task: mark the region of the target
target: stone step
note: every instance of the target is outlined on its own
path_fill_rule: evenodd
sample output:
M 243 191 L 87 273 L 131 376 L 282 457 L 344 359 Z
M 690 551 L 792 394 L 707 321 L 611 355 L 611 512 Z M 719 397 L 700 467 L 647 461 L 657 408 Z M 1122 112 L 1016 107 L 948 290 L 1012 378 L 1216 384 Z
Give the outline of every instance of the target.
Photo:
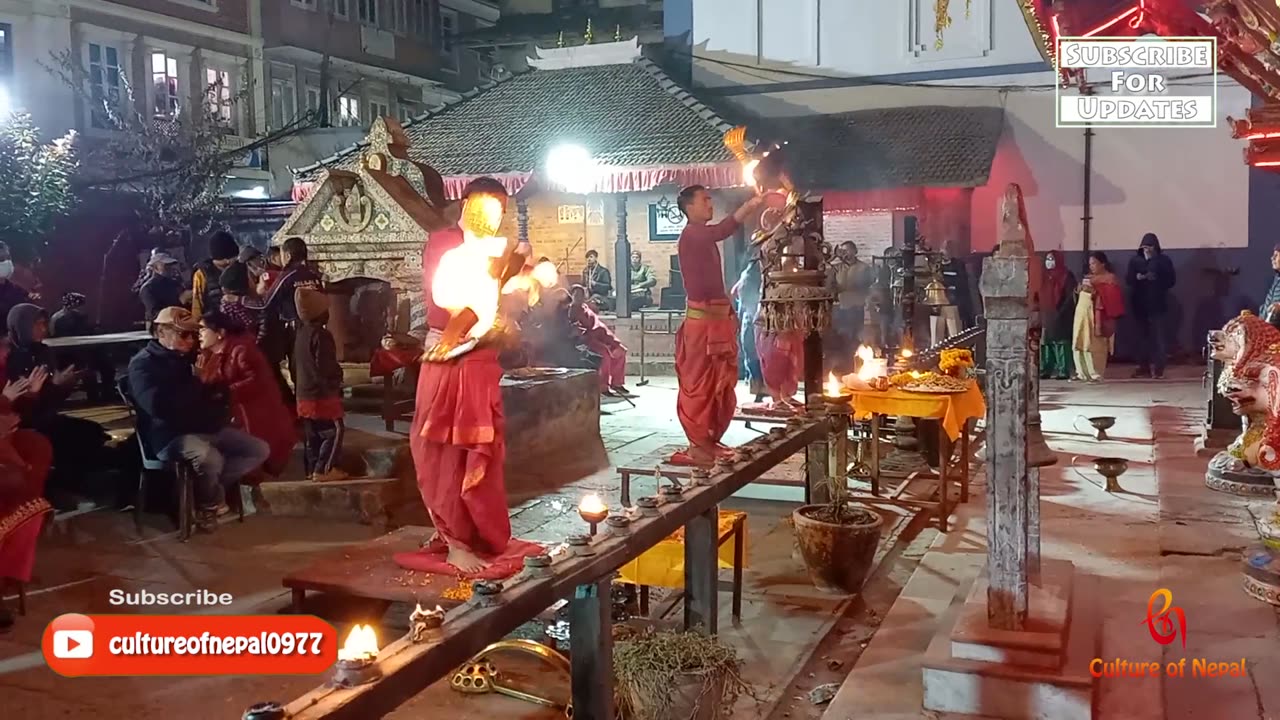
M 304 517 L 356 522 L 385 527 L 391 517 L 405 501 L 402 481 L 397 478 L 356 478 L 337 482 L 289 481 L 265 482 L 258 487 L 266 507 L 258 509 L 273 515 L 287 517 Z

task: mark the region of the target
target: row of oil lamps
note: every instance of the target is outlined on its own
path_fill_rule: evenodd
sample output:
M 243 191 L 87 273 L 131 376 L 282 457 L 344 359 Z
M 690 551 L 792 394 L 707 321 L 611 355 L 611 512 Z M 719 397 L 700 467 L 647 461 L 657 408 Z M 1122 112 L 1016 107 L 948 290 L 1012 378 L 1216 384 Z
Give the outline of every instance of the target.
M 598 494 L 587 494 L 578 505 L 578 514 L 588 526 L 588 534 L 567 537 L 561 549 L 544 554 L 524 558 L 524 572 L 514 580 L 545 578 L 553 575 L 553 557 L 565 552 L 571 557 L 589 557 L 596 554 L 598 528 L 603 523 L 609 537 L 620 538 L 630 534 L 633 518 L 640 520 L 661 516 L 662 506 L 681 502 L 688 487 L 673 479 L 672 484 L 660 486 L 657 496 L 637 498 L 634 508 L 615 514 Z M 340 649 L 330 680 L 332 687 L 349 688 L 374 682 L 383 676 L 377 662 L 380 650 L 376 632 L 371 624 L 357 624 L 352 629 Z M 731 456 L 717 459 L 711 468 L 694 468 L 690 475 L 690 486 L 713 486 L 727 473 L 740 469 L 761 454 L 785 441 L 789 431 L 798 430 L 825 411 L 821 404 L 787 420 L 787 427 L 774 427 L 769 432 L 735 448 Z M 429 610 L 418 605 L 409 618 L 409 639 L 414 643 L 433 643 L 442 640 L 446 612 L 440 607 Z M 491 607 L 497 604 L 504 585 L 498 581 L 478 580 L 472 583 L 473 600 L 476 607 Z M 255 704 L 244 713 L 243 720 L 284 720 L 287 716 L 282 704 L 275 702 Z M 840 412 L 827 402 L 825 412 Z

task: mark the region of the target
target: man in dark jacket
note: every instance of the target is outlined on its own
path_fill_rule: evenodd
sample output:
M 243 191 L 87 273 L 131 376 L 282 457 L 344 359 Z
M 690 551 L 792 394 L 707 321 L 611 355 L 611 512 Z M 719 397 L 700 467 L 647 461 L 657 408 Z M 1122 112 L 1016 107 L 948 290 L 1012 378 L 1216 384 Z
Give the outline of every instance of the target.
M 269 455 L 268 443 L 229 426 L 225 395 L 200 381 L 194 373 L 195 346 L 199 325 L 188 310 L 173 307 L 162 310 L 152 324 L 154 339 L 131 359 L 128 368 L 129 390 L 138 413 L 138 430 L 145 444 L 162 460 L 182 459 L 189 463 L 196 474 L 194 488 L 198 525 L 205 530 L 211 530 L 216 523 L 217 510 L 224 502 L 224 488 L 234 484 L 262 465 Z
M 200 318 L 205 313 L 219 308 L 221 297 L 220 277 L 222 272 L 237 261 L 240 253 L 239 245 L 231 234 L 224 230 L 219 230 L 209 237 L 210 258 L 197 264 L 193 274 L 191 307 L 193 316 Z
M 269 362 L 276 367 L 284 360 L 288 359 L 291 375 L 294 371 L 292 358 L 298 315 L 295 300 L 295 291 L 300 288 L 323 290 L 323 279 L 308 265 L 308 247 L 301 237 L 289 237 L 281 245 L 281 257 L 285 264 L 263 297 L 259 301 L 245 300 L 243 305 L 260 313 L 258 342 Z M 286 384 L 283 389 L 287 403 L 293 402 L 293 394 Z
M 177 307 L 183 305 L 184 288 L 179 276 L 181 271 L 179 261 L 165 253 L 153 253 L 148 265 L 149 277 L 143 282 L 138 291 L 140 299 L 144 307 L 146 321 L 151 322 L 160 311 L 169 307 Z
M 14 307 L 21 304 L 34 302 L 29 292 L 11 280 L 16 272 L 9 247 L 5 242 L 0 242 L 0 317 L 7 318 L 9 311 Z
M 1176 273 L 1172 263 L 1161 251 L 1159 241 L 1155 233 L 1147 233 L 1143 237 L 1138 250 L 1129 263 L 1126 275 L 1126 283 L 1130 290 L 1130 300 L 1134 318 L 1139 334 L 1136 345 L 1138 349 L 1138 366 L 1133 377 L 1146 377 L 1163 378 L 1167 356 L 1167 336 L 1166 322 L 1169 292 L 1176 285 Z

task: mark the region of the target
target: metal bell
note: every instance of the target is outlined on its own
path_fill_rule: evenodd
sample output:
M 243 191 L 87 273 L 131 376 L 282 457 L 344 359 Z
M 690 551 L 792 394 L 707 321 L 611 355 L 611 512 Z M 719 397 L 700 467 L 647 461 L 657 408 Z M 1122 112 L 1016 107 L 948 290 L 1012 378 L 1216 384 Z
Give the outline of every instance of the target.
M 923 298 L 923 304 L 927 306 L 945 306 L 950 304 L 945 285 L 935 278 L 928 283 L 924 289 Z

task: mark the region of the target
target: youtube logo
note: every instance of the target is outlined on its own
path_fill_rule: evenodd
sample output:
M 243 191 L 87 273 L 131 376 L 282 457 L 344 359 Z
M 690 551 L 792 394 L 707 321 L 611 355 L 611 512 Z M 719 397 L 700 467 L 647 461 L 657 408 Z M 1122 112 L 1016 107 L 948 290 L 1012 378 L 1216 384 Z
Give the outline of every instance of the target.
M 77 614 L 67 614 L 55 618 L 46 628 L 42 643 L 42 649 L 47 664 L 56 672 L 66 675 L 77 675 L 95 658 L 95 621 L 88 616 Z
M 87 659 L 93 656 L 93 632 L 86 630 L 62 630 L 53 632 L 53 655 L 60 659 Z

